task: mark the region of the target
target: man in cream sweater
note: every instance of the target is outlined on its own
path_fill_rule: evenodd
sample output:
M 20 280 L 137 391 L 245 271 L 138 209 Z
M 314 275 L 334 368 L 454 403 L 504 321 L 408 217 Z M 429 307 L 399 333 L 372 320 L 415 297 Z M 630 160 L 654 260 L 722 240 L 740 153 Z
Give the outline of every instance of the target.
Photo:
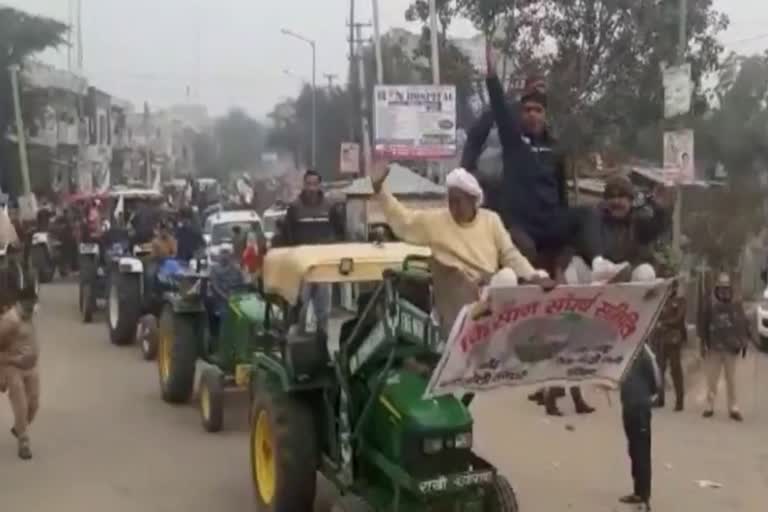
M 463 305 L 477 300 L 480 288 L 489 282 L 490 278 L 502 268 L 511 269 L 519 279 L 550 289 L 554 287 L 554 283 L 544 271 L 536 270 L 513 243 L 499 216 L 494 212 L 480 207 L 483 200 L 483 192 L 476 178 L 462 168 L 457 168 L 447 176 L 448 204 L 446 208 L 423 210 L 410 210 L 400 203 L 383 185 L 389 170 L 387 162 L 376 162 L 372 180 L 374 192 L 380 201 L 388 223 L 396 235 L 405 242 L 430 247 L 437 272 L 434 278 L 435 298 L 453 303 L 442 306 L 437 304 L 443 326 L 450 326 Z M 443 286 L 448 293 L 439 293 Z

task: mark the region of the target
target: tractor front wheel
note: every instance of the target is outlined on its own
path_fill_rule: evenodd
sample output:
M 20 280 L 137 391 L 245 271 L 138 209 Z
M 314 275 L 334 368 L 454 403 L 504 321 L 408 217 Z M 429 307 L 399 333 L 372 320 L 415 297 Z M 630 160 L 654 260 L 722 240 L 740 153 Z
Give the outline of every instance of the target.
M 158 349 L 158 323 L 155 315 L 147 314 L 140 318 L 137 328 L 136 338 L 139 344 L 142 357 L 145 361 L 151 361 L 156 358 Z
M 261 385 L 255 394 L 252 413 L 250 444 L 251 472 L 255 492 L 257 512 L 292 512 L 312 510 L 316 492 L 316 472 L 318 456 L 312 410 L 305 404 L 286 393 L 270 390 Z
M 338 498 L 333 504 L 331 508 L 331 512 L 374 512 L 374 509 L 366 502 L 361 498 L 352 494 L 348 494 Z
M 222 428 L 223 424 L 224 394 L 224 376 L 221 370 L 216 367 L 208 367 L 203 372 L 201 376 L 199 390 L 199 400 L 201 419 L 203 427 L 206 431 L 212 433 L 219 432 Z
M 194 389 L 196 363 L 198 355 L 197 333 L 201 330 L 197 316 L 190 314 L 176 314 L 170 305 L 166 305 L 162 311 L 159 323 L 159 339 L 157 356 L 162 399 L 170 403 L 187 403 L 191 397 Z
M 489 497 L 488 503 L 484 510 L 487 512 L 519 512 L 519 507 L 515 492 L 507 478 L 501 475 L 497 475 L 492 491 Z
M 115 273 L 108 280 L 107 306 L 108 326 L 111 342 L 116 345 L 130 345 L 134 340 L 141 311 L 141 274 Z

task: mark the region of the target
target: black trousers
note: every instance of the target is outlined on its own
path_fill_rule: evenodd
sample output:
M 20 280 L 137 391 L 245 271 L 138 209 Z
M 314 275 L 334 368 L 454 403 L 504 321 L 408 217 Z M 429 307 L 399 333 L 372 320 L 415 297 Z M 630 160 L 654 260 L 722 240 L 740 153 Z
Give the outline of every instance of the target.
M 659 394 L 659 400 L 662 405 L 665 401 L 665 392 L 666 370 L 669 365 L 675 395 L 676 403 L 682 406 L 684 399 L 684 380 L 681 359 L 681 348 L 680 344 L 676 344 L 664 343 L 657 352 L 659 356 L 658 361 L 662 382 Z
M 512 225 L 506 226 L 513 241 L 526 258 L 539 268 L 544 268 L 552 274 L 556 273 L 554 267 L 565 267 L 569 263 L 572 253 L 581 256 L 589 266 L 595 257 L 603 255 L 604 247 L 599 214 L 596 209 L 588 206 L 578 206 L 569 208 L 563 211 L 559 220 L 560 227 L 554 230 L 562 234 L 553 238 L 541 239 L 535 239 L 530 235 L 519 225 Z
M 633 493 L 646 501 L 650 500 L 651 490 L 651 410 L 645 408 L 638 410 L 624 410 L 623 415 L 623 422 L 628 444 L 628 450 L 631 463 L 631 470 L 634 486 Z

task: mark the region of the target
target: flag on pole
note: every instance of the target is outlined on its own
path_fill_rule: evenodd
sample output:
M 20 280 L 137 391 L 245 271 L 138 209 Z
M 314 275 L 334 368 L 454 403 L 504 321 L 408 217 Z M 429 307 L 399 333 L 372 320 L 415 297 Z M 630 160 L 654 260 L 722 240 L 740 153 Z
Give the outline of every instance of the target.
M 120 218 L 124 213 L 124 195 L 120 195 L 115 209 L 114 212 L 113 216 L 116 221 L 120 219 Z

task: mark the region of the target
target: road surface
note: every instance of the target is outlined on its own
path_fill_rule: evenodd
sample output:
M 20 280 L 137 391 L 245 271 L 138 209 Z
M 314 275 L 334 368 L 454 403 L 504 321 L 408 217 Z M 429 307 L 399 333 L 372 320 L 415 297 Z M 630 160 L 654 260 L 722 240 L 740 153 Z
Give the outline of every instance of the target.
M 76 288 L 72 283 L 55 283 L 44 287 L 38 327 L 42 348 L 43 407 L 32 432 L 34 459 L 28 463 L 17 460 L 10 432 L 10 410 L 0 405 L 0 455 L 0 510 L 18 512 L 81 512 L 85 510 L 107 510 L 111 512 L 240 512 L 254 509 L 248 458 L 245 397 L 232 396 L 224 432 L 213 435 L 202 432 L 195 406 L 170 407 L 160 400 L 155 365 L 141 361 L 136 347 L 111 347 L 102 318 L 87 326 L 77 319 Z M 526 391 L 503 390 L 480 398 L 473 406 L 477 420 L 476 439 L 479 449 L 510 478 L 517 490 L 523 512 L 591 512 L 632 510 L 615 502 L 618 496 L 630 490 L 629 470 L 616 396 L 610 405 L 603 393 L 587 389 L 588 398 L 600 411 L 588 417 L 575 417 L 566 399 L 562 401 L 567 417 L 550 419 L 525 399 Z M 709 422 L 700 417 L 701 381 L 696 374 L 691 378 L 687 412 L 664 411 L 654 415 L 654 511 L 764 512 L 768 501 L 768 392 L 768 360 L 752 356 L 742 365 L 740 378 L 742 402 L 747 421 L 740 425 L 728 421 L 721 412 Z M 317 510 L 325 510 L 333 492 L 323 484 Z M 698 487 L 699 479 L 721 483 L 720 489 Z

